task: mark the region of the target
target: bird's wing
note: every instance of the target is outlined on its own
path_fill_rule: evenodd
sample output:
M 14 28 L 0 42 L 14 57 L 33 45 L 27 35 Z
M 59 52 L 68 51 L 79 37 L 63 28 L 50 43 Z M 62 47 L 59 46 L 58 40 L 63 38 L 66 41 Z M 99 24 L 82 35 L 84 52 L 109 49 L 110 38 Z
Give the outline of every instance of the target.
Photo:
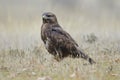
M 78 45 L 70 35 L 60 27 L 54 27 L 50 29 L 48 29 L 47 34 L 49 39 L 55 42 L 55 43 L 62 44 L 67 43 L 65 44 L 69 43 L 67 44 L 71 43 L 75 44 L 77 47 Z

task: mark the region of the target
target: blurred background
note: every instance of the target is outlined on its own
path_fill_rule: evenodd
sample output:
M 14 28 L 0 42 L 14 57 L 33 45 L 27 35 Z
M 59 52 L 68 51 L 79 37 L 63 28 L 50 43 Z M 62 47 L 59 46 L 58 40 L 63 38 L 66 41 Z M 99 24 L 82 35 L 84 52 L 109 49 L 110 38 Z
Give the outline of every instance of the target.
M 119 40 L 120 38 L 120 0 L 0 0 L 0 49 L 14 48 L 18 48 L 23 49 L 28 48 L 34 45 L 41 45 L 40 33 L 40 29 L 42 24 L 42 13 L 47 12 L 51 12 L 55 13 L 58 19 L 59 24 L 68 32 L 74 37 L 72 38 L 76 38 L 79 40 L 78 38 L 82 35 L 86 35 L 92 33 L 99 37 L 100 38 L 108 38 L 111 40 Z

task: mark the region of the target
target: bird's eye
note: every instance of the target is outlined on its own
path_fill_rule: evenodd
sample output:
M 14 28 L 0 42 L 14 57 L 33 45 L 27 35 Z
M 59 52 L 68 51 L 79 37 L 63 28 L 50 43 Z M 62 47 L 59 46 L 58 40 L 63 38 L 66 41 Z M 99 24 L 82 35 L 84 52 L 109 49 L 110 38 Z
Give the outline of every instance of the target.
M 51 15 L 47 15 L 47 17 L 51 17 Z

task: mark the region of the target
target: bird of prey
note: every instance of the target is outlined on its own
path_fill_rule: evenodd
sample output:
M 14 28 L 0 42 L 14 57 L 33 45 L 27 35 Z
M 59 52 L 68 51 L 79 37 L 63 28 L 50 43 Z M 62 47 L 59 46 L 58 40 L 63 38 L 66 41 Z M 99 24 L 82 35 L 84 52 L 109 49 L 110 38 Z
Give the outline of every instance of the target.
M 42 17 L 43 23 L 41 27 L 41 38 L 43 41 L 48 52 L 54 56 L 56 60 L 61 60 L 66 57 L 70 56 L 74 58 L 80 58 L 80 57 L 88 61 L 89 61 L 90 64 L 92 64 L 96 62 L 82 51 L 80 50 L 78 45 L 72 37 L 64 30 L 63 29 L 58 23 L 56 16 L 56 15 L 51 12 L 46 12 L 42 14 Z

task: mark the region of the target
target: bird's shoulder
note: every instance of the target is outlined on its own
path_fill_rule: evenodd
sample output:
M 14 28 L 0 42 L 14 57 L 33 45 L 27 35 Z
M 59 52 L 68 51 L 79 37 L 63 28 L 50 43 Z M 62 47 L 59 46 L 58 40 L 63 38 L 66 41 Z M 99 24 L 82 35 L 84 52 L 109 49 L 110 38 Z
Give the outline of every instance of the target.
M 57 25 L 55 26 L 53 26 L 46 31 L 48 38 L 55 41 L 56 40 L 58 42 L 68 42 L 66 41 L 76 44 L 78 47 L 78 45 L 75 41 L 70 35 L 69 33 L 68 33 L 64 30 L 63 30 L 61 26 Z
M 58 24 L 58 26 L 53 26 L 50 28 L 46 30 L 48 31 L 46 31 L 48 34 L 49 35 L 52 37 L 53 37 L 57 36 L 55 37 L 68 38 L 69 37 L 67 32 L 62 29 L 62 26 L 61 28 Z

